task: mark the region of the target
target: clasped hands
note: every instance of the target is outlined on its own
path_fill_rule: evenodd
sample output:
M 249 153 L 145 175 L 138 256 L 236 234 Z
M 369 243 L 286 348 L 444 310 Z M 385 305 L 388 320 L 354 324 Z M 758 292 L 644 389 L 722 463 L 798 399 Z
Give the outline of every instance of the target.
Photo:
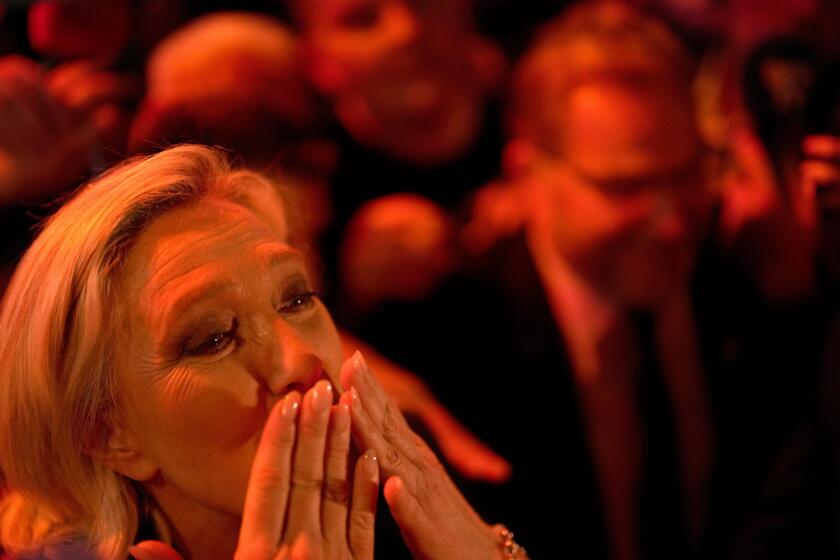
M 495 531 L 478 516 L 455 486 L 430 448 L 411 429 L 370 371 L 361 353 L 357 352 L 342 366 L 341 383 L 346 389 L 334 406 L 331 383 L 321 380 L 304 395 L 292 391 L 271 410 L 251 470 L 235 559 L 240 560 L 291 559 L 341 559 L 368 560 L 374 556 L 374 523 L 380 480 L 384 480 L 384 497 L 406 543 L 415 558 L 439 559 L 462 558 L 467 550 L 473 558 L 501 559 Z M 174 550 L 158 542 L 146 541 L 132 547 L 131 554 L 140 560 L 175 560 L 181 558 Z M 358 450 L 366 450 L 355 462 L 350 480 L 351 436 Z

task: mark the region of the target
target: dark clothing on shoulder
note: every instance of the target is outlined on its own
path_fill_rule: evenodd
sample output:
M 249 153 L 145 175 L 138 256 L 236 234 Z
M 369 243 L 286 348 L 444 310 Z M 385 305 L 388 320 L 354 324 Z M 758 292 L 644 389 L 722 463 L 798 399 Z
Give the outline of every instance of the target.
M 591 461 L 565 341 L 557 325 L 522 234 L 504 240 L 441 286 L 433 296 L 419 303 L 389 303 L 359 324 L 346 326 L 390 358 L 422 376 L 442 402 L 486 443 L 513 463 L 513 479 L 499 487 L 457 481 L 488 522 L 506 522 L 518 538 L 535 558 L 574 554 L 574 558 L 609 558 L 608 545 L 596 476 Z M 700 258 L 692 291 L 703 368 L 706 373 L 716 458 L 709 490 L 708 527 L 701 547 L 681 552 L 680 558 L 719 558 L 743 524 L 774 456 L 794 418 L 801 414 L 814 377 L 802 358 L 812 340 L 803 326 L 810 317 L 810 308 L 770 309 L 733 266 L 710 247 Z M 642 558 L 658 557 L 644 552 Z

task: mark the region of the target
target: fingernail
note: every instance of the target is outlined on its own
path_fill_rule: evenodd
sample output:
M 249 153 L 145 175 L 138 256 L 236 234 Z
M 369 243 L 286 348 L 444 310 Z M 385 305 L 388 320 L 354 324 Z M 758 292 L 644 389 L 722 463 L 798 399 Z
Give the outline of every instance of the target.
M 368 449 L 364 454 L 364 462 L 366 473 L 372 480 L 378 480 L 378 461 L 374 449 Z
M 367 365 L 365 360 L 361 352 L 358 349 L 354 354 L 353 358 L 355 370 L 360 373 L 365 373 L 367 370 Z
M 300 396 L 297 391 L 293 391 L 284 398 L 282 405 L 281 414 L 284 420 L 294 420 L 297 414 L 300 404 Z
M 332 392 L 332 386 L 329 381 L 319 381 L 312 390 L 311 402 L 312 410 L 320 414 L 326 413 L 329 409 L 333 401 Z
M 360 402 L 360 398 L 357 390 L 354 385 L 350 390 L 351 394 L 352 401 L 354 404 L 358 404 Z
M 350 427 L 350 413 L 348 405 L 345 403 L 339 403 L 335 408 L 333 415 L 333 426 L 337 433 L 345 433 Z

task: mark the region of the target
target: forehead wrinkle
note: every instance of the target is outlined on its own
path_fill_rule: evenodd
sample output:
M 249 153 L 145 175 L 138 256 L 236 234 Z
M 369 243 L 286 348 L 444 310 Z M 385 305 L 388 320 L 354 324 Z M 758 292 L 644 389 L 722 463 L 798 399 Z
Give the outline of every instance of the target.
M 176 233 L 171 233 L 163 236 L 155 242 L 149 260 L 149 274 L 146 284 L 154 284 L 158 275 L 165 274 L 170 266 L 186 256 L 189 257 L 198 254 L 203 245 L 213 243 L 229 237 L 244 225 L 246 221 L 243 217 L 228 229 L 217 227 L 213 227 L 215 224 L 185 229 L 181 229 Z M 245 239 L 240 239 L 239 242 L 245 242 Z
M 187 248 L 192 253 L 204 243 L 210 243 L 228 236 L 236 238 L 240 230 L 244 229 L 249 234 L 238 240 L 243 242 L 248 238 L 256 237 L 268 231 L 274 231 L 264 218 L 253 210 L 241 204 L 222 198 L 208 198 L 198 204 L 174 210 L 158 218 L 141 236 L 154 235 L 159 228 L 169 229 L 154 242 L 149 260 L 151 272 L 147 282 L 153 282 L 155 274 L 164 271 L 169 263 L 181 257 Z M 197 219 L 196 212 L 201 212 L 201 218 Z
M 158 276 L 165 275 L 171 267 L 199 260 L 208 256 L 216 258 L 220 255 L 237 255 L 241 253 L 240 248 L 253 242 L 270 230 L 266 227 L 253 228 L 255 222 L 243 214 L 234 220 L 224 220 L 229 223 L 222 224 L 217 221 L 165 235 L 155 242 L 149 261 L 150 272 L 145 285 L 155 285 Z M 170 282 L 177 279 L 181 275 L 177 274 L 171 278 L 166 279 L 154 292 L 160 291 Z M 203 251 L 206 246 L 210 251 Z

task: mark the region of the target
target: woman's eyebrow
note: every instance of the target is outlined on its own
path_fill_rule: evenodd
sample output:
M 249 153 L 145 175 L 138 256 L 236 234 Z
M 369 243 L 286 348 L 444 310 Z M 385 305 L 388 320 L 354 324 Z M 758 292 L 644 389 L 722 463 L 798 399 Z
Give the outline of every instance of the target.
M 304 262 L 304 255 L 300 250 L 281 243 L 269 243 L 261 245 L 256 248 L 257 257 L 266 269 L 271 269 L 285 265 L 290 261 Z
M 223 274 L 218 265 L 214 264 L 200 267 L 179 278 L 176 286 L 164 288 L 150 298 L 146 311 L 151 320 L 154 331 L 164 336 L 169 333 L 175 321 L 188 309 L 197 302 L 229 291 L 233 285 L 233 281 Z
M 234 281 L 226 275 L 217 263 L 209 263 L 179 278 L 175 287 L 164 287 L 152 297 L 148 311 L 156 331 L 162 333 L 169 333 L 173 323 L 188 309 L 197 302 L 224 293 L 232 288 Z M 299 250 L 280 243 L 271 243 L 256 247 L 257 257 L 267 271 L 284 266 L 291 262 L 303 262 L 303 253 Z

